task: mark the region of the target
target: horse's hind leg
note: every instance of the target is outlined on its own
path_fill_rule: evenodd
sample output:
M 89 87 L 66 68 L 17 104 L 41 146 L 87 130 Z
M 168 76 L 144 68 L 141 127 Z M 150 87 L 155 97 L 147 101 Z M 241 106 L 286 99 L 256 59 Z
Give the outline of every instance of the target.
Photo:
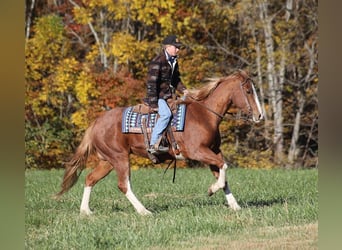
M 240 210 L 241 208 L 238 204 L 235 198 L 231 192 L 229 188 L 228 181 L 226 180 L 225 173 L 227 168 L 227 164 L 225 162 L 224 165 L 220 170 L 217 166 L 211 165 L 210 164 L 210 168 L 217 181 L 215 184 L 213 184 L 209 190 L 209 195 L 211 195 L 215 193 L 222 185 L 222 183 L 224 183 L 223 190 L 225 194 L 226 199 L 228 203 L 228 206 L 234 210 Z
M 102 179 L 109 174 L 109 173 L 113 168 L 108 162 L 104 161 L 100 161 L 99 165 L 90 173 L 88 174 L 86 178 L 84 190 L 81 204 L 80 208 L 80 212 L 81 214 L 90 215 L 93 213 L 90 209 L 89 206 L 90 195 L 92 187 L 100 180 Z
M 125 195 L 130 202 L 134 207 L 137 212 L 142 215 L 149 215 L 152 213 L 146 209 L 143 205 L 136 197 L 133 192 L 131 188 L 130 181 L 129 158 L 128 160 L 122 161 L 117 165 L 122 167 L 116 169 L 118 180 L 118 187 Z
M 126 178 L 125 185 L 127 190 L 125 194 L 127 198 L 131 203 L 139 214 L 144 215 L 148 215 L 152 214 L 150 211 L 145 208 L 142 204 L 136 197 L 132 191 L 130 184 L 129 178 Z M 120 189 L 121 191 L 121 188 Z

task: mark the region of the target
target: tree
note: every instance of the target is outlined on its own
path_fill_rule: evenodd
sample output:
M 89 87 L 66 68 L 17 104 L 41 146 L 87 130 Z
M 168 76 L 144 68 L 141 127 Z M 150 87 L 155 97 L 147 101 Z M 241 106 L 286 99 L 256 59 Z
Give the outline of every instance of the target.
M 76 126 L 82 129 L 88 125 L 87 121 L 86 111 L 89 106 L 91 98 L 95 98 L 98 94 L 91 76 L 85 67 L 81 67 L 80 63 L 76 59 L 69 55 L 69 43 L 65 33 L 63 23 L 61 18 L 55 15 L 47 15 L 37 20 L 35 27 L 35 36 L 27 41 L 26 46 L 26 98 L 25 102 L 26 118 L 26 147 L 28 151 L 28 158 L 32 154 L 34 159 L 38 154 L 40 159 L 36 164 L 41 164 L 44 160 L 48 165 L 61 164 L 61 160 L 55 162 L 54 157 L 62 158 L 66 152 L 71 150 L 73 143 L 73 139 L 80 131 L 76 129 L 72 132 L 71 127 Z M 33 162 L 32 157 L 28 162 Z
M 117 106 L 132 105 L 141 101 L 144 94 L 147 65 L 151 58 L 159 52 L 162 38 L 171 33 L 177 34 L 187 46 L 179 55 L 183 82 L 190 88 L 202 85 L 208 77 L 227 75 L 240 68 L 249 71 L 256 84 L 265 116 L 265 121 L 257 126 L 241 121 L 229 120 L 222 125 L 223 154 L 228 155 L 233 165 L 244 167 L 299 166 L 317 166 L 317 129 L 318 125 L 317 98 L 317 0 L 306 1 L 230 0 L 198 1 L 170 0 L 154 1 L 122 0 L 114 1 L 82 0 L 36 1 L 26 1 L 26 98 L 25 105 L 27 160 L 27 166 L 42 166 L 45 161 L 52 167 L 60 164 L 64 156 L 72 152 L 88 123 L 106 109 Z

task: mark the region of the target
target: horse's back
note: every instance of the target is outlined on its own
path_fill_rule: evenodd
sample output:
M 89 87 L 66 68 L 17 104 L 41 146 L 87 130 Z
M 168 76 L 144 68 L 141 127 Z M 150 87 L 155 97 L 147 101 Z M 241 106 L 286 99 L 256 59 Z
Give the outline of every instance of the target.
M 93 134 L 95 135 L 97 142 L 104 142 L 108 145 L 110 145 L 120 151 L 121 150 L 130 148 L 133 145 L 144 148 L 143 142 L 143 138 L 141 134 L 124 133 L 122 130 L 122 121 L 124 112 L 127 107 L 117 107 L 105 112 L 95 121 L 93 130 Z
M 106 111 L 94 121 L 93 133 L 95 133 L 98 137 L 113 138 L 113 136 L 117 136 L 121 134 L 121 130 L 122 114 L 125 108 L 123 107 L 116 107 L 112 109 L 107 111 Z

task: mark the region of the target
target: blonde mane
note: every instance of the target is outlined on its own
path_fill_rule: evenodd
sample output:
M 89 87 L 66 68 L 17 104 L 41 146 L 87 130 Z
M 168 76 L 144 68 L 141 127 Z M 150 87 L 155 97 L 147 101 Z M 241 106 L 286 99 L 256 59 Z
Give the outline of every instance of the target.
M 244 76 L 242 72 L 240 71 L 238 71 L 226 77 L 219 77 L 211 78 L 207 79 L 208 82 L 203 86 L 198 89 L 195 89 L 189 90 L 189 96 L 194 99 L 198 101 L 200 101 L 205 99 L 223 82 L 240 77 L 242 77 L 244 80 Z

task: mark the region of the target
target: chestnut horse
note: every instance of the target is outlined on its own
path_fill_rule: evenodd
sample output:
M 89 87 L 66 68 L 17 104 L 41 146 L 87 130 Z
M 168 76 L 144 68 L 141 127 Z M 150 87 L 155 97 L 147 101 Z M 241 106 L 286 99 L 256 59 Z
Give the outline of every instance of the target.
M 245 71 L 240 70 L 226 77 L 214 80 L 198 89 L 190 91 L 185 100 L 187 106 L 184 131 L 180 132 L 172 132 L 179 147 L 180 155 L 184 158 L 196 160 L 208 164 L 216 180 L 209 188 L 208 192 L 210 196 L 220 189 L 224 191 L 229 207 L 238 211 L 240 207 L 230 190 L 226 178 L 227 165 L 220 149 L 220 140 L 219 125 L 225 114 L 231 106 L 238 108 L 254 122 L 259 122 L 263 117 L 258 98 L 252 80 Z M 81 143 L 73 156 L 66 166 L 61 189 L 57 197 L 70 189 L 76 182 L 86 163 L 88 156 L 95 152 L 101 161 L 86 177 L 84 191 L 80 209 L 81 214 L 93 214 L 89 207 L 91 189 L 97 182 L 106 176 L 114 169 L 118 179 L 118 187 L 131 203 L 139 214 L 145 215 L 151 214 L 136 197 L 131 188 L 130 181 L 130 170 L 129 157 L 131 153 L 148 158 L 143 134 L 122 133 L 122 115 L 125 107 L 117 107 L 105 113 L 94 121 L 86 131 Z M 175 152 L 171 149 L 166 155 L 161 155 L 162 160 L 176 158 Z

